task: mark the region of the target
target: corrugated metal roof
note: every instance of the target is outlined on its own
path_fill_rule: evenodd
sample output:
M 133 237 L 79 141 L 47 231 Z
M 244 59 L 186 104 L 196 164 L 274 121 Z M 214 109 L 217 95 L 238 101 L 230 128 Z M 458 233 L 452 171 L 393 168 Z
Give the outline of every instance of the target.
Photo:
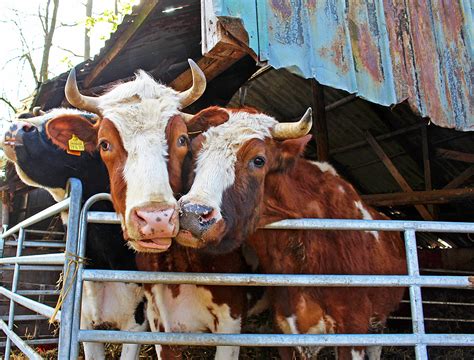
M 353 93 L 368 100 L 385 106 L 402 102 L 406 99 L 415 112 L 431 119 L 436 125 L 461 130 L 474 130 L 474 103 L 473 90 L 474 74 L 472 61 L 473 49 L 472 3 L 467 0 L 442 1 L 438 0 L 419 1 L 373 0 L 336 1 L 332 0 L 259 0 L 255 2 L 232 0 L 212 0 L 217 16 L 227 16 L 241 18 L 249 36 L 249 44 L 262 61 L 267 61 L 275 68 L 285 68 L 306 78 L 315 78 L 322 84 Z

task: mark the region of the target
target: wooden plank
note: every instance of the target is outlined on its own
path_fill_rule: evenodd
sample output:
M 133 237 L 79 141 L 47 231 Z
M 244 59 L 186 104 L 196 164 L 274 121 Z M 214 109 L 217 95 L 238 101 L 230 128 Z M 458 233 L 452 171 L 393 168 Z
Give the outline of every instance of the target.
M 452 189 L 457 188 L 463 184 L 473 176 L 474 176 L 474 165 L 471 165 L 470 167 L 465 170 L 455 178 L 449 182 L 445 187 L 444 185 L 444 189 Z
M 367 130 L 366 135 L 366 139 L 377 155 L 382 161 L 391 174 L 400 186 L 405 192 L 413 192 L 412 188 L 401 174 L 387 155 L 372 135 Z M 424 220 L 433 220 L 432 216 L 424 205 L 415 205 L 415 207 L 420 214 Z
M 459 189 L 449 189 L 425 191 L 418 191 L 382 194 L 363 195 L 361 196 L 365 203 L 374 206 L 396 206 L 405 205 L 428 204 L 440 204 L 464 200 L 474 198 L 474 188 L 463 188 Z
M 432 190 L 432 184 L 431 169 L 429 149 L 428 136 L 428 131 L 427 126 L 421 127 L 422 145 L 423 165 L 425 185 L 425 190 L 427 191 Z M 426 207 L 430 213 L 435 217 L 435 211 L 434 206 L 430 205 Z
M 393 131 L 385 134 L 376 136 L 375 139 L 379 141 L 384 140 L 413 131 L 417 130 L 421 127 L 426 126 L 423 124 L 416 124 L 410 126 Z M 356 148 L 361 147 L 367 144 L 367 140 L 361 140 L 363 141 L 356 142 L 352 144 L 333 149 L 330 151 L 330 155 L 333 155 L 355 149 Z
M 140 12 L 133 18 L 133 23 L 128 25 L 127 29 L 122 33 L 108 52 L 108 53 L 103 56 L 102 59 L 94 68 L 84 80 L 83 85 L 84 89 L 90 87 L 93 83 L 110 63 L 120 52 L 136 32 L 158 4 L 160 0 L 150 0 L 144 2 Z
M 314 123 L 311 131 L 313 135 L 316 142 L 318 161 L 327 161 L 329 157 L 328 139 L 328 135 L 326 119 L 326 115 L 324 95 L 324 87 L 315 80 L 311 80 L 312 102 L 312 107 L 315 114 L 314 119 Z
M 470 153 L 468 153 L 452 150 L 440 148 L 436 148 L 436 155 L 443 158 L 453 160 L 459 161 L 461 162 L 474 163 L 474 154 Z
M 250 54 L 255 57 L 256 56 L 248 46 L 248 36 L 240 20 L 231 18 L 225 19 L 220 19 L 215 16 L 213 6 L 212 0 L 203 0 L 201 4 L 202 53 L 205 55 L 197 61 L 198 66 L 202 69 L 206 76 L 207 81 L 210 81 L 227 69 L 247 54 Z M 192 76 L 190 68 L 177 77 L 170 85 L 177 91 L 183 91 L 189 88 L 192 84 Z

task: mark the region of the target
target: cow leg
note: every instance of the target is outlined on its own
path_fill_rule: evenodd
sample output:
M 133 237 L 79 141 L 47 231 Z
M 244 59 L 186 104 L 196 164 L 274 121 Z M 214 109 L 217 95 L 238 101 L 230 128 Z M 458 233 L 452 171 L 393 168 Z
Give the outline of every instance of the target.
M 381 360 L 382 346 L 370 346 L 366 348 L 366 352 L 369 360 Z
M 101 360 L 105 359 L 105 355 L 104 344 L 100 343 L 96 343 L 87 342 L 83 343 L 85 358 L 87 360 Z
M 122 346 L 122 350 L 120 358 L 122 360 L 134 360 L 138 359 L 139 354 L 140 350 L 140 344 L 123 344 Z
M 337 359 L 340 360 L 364 360 L 365 356 L 365 351 L 364 347 L 338 347 L 337 350 Z
M 231 315 L 230 307 L 228 313 L 222 313 L 217 319 L 217 324 L 215 329 L 215 333 L 239 334 L 241 331 L 241 318 L 234 319 Z M 218 346 L 216 349 L 215 360 L 238 360 L 239 356 L 240 346 Z
M 218 346 L 216 349 L 215 360 L 238 360 L 239 356 L 240 346 Z M 225 333 L 232 334 L 230 333 L 239 334 L 241 331 L 241 322 L 240 318 L 236 319 L 232 319 L 224 323 L 224 325 L 219 324 L 217 327 L 216 333 Z

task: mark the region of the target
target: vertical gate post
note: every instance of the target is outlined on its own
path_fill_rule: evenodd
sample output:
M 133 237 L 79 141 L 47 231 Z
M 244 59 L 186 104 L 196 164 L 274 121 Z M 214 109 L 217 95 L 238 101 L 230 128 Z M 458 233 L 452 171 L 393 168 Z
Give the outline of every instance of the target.
M 412 320 L 413 333 L 417 336 L 418 340 L 425 334 L 424 319 L 422 302 L 421 289 L 419 285 L 411 285 L 409 289 Z M 420 276 L 419 269 L 415 230 L 407 228 L 404 233 L 405 244 L 407 260 L 408 274 L 410 276 Z M 415 348 L 416 360 L 428 360 L 426 345 L 418 342 Z
M 14 268 L 14 272 L 12 281 L 12 285 L 11 292 L 16 293 L 18 289 L 20 264 L 15 263 Z M 18 240 L 17 245 L 16 257 L 20 257 L 22 252 L 24 237 L 25 239 L 25 229 L 20 227 Z M 15 302 L 10 298 L 9 312 L 8 327 L 9 330 L 13 330 L 14 320 L 15 306 Z M 10 358 L 11 344 L 11 339 L 7 336 L 6 340 L 5 351 L 5 360 L 7 360 Z
M 79 352 L 79 341 L 78 339 L 80 327 L 80 319 L 82 298 L 83 282 L 82 278 L 83 276 L 83 270 L 84 264 L 79 261 L 77 275 L 75 283 L 74 304 L 75 314 L 71 328 L 71 338 L 70 359 L 77 359 Z M 110 194 L 96 194 L 85 202 L 83 206 L 80 214 L 79 229 L 78 246 L 77 250 L 80 257 L 85 257 L 86 246 L 87 230 L 88 221 L 87 217 L 90 207 L 97 201 L 103 200 L 110 201 Z
M 70 360 L 71 332 L 73 317 L 76 312 L 74 308 L 74 299 L 75 283 L 74 274 L 76 271 L 76 265 L 75 261 L 70 261 L 77 259 L 77 252 L 78 232 L 82 198 L 82 184 L 78 179 L 70 178 L 68 184 L 68 191 L 70 198 L 69 212 L 67 228 L 66 247 L 65 252 L 66 256 L 63 271 L 63 276 L 65 276 L 63 283 L 63 289 L 65 296 L 63 300 L 61 311 L 61 320 L 59 341 L 58 358 Z

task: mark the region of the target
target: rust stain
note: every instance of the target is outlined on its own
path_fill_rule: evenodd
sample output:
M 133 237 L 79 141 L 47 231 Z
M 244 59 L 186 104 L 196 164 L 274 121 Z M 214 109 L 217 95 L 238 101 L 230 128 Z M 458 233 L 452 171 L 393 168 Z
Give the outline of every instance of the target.
M 303 17 L 301 13 L 303 4 L 302 4 L 301 0 L 271 0 L 271 6 L 274 11 L 273 13 L 278 17 L 281 27 L 278 31 L 274 33 L 276 40 L 283 44 L 295 44 L 300 45 L 304 43 L 304 38 L 303 34 L 304 26 L 302 22 Z
M 470 276 L 469 275 L 468 280 L 471 284 L 473 287 L 474 285 L 474 276 Z

